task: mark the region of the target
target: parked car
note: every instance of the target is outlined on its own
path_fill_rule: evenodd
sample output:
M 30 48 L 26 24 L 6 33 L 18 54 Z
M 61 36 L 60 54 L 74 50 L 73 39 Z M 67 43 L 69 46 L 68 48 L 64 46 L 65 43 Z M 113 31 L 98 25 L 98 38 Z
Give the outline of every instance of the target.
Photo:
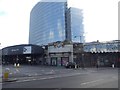
M 68 62 L 65 67 L 68 68 L 75 68 L 76 63 L 72 62 Z M 78 67 L 77 66 L 77 68 L 78 68 Z

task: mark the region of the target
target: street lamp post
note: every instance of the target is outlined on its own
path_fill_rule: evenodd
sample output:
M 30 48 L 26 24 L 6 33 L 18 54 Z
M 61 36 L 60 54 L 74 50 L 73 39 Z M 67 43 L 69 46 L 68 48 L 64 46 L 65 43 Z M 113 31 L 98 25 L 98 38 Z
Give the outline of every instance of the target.
M 82 60 L 81 59 L 82 63 L 82 67 L 84 70 L 84 44 L 82 42 L 81 37 L 82 36 L 74 36 L 74 38 L 79 37 L 80 37 L 80 43 L 82 43 L 81 52 Z
M 81 36 L 74 36 L 74 38 L 79 37 L 80 37 L 80 43 L 82 43 Z
M 82 67 L 84 70 L 84 53 L 82 53 Z

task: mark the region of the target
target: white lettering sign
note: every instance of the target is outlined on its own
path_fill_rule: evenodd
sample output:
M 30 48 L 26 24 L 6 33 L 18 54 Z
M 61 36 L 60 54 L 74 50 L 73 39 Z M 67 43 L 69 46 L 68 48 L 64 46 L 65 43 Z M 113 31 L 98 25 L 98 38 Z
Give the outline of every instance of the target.
M 25 46 L 23 49 L 23 54 L 30 54 L 31 52 L 31 46 Z

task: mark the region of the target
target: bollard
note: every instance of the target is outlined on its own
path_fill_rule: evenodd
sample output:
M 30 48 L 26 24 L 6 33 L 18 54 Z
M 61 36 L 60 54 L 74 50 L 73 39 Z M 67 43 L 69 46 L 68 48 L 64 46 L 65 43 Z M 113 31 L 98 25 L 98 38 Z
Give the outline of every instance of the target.
M 18 80 L 15 78 L 11 78 L 9 77 L 10 69 L 8 68 L 6 68 L 4 73 L 2 82 L 12 82 Z
M 75 70 L 77 67 L 77 65 L 75 65 Z
M 4 74 L 3 78 L 4 80 L 8 80 L 9 76 L 10 69 L 8 68 L 6 68 Z
M 114 68 L 114 64 L 112 64 L 112 68 Z
M 20 67 L 20 64 L 18 62 L 17 67 Z
M 16 63 L 15 62 L 14 67 L 16 67 Z

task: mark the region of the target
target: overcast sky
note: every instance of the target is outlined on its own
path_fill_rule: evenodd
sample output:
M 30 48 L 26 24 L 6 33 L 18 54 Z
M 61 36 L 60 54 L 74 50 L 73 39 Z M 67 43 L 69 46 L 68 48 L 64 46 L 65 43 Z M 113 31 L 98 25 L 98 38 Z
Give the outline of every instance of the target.
M 76 7 L 82 9 L 83 9 L 84 22 L 84 28 L 85 32 L 86 42 L 97 41 L 95 40 L 104 41 L 117 40 L 118 38 L 118 1 L 120 1 L 120 0 L 67 0 L 68 2 L 68 6 L 71 7 Z M 0 48 L 7 47 L 5 46 L 10 46 L 20 44 L 26 44 L 28 43 L 29 33 L 29 22 L 30 12 L 32 8 L 36 3 L 40 1 L 41 0 L 0 0 L 0 44 L 1 42 Z

